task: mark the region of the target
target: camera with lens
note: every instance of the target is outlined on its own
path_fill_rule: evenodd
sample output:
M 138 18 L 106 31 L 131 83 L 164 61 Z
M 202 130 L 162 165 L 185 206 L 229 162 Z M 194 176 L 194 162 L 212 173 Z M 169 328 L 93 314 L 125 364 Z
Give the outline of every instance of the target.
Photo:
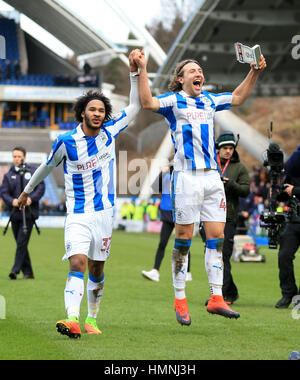
M 281 174 L 284 169 L 284 155 L 280 148 L 279 144 L 278 144 L 274 142 L 270 142 L 269 146 L 267 150 L 267 158 L 264 162 L 264 166 L 266 167 L 270 166 L 270 173 L 276 173 Z
M 279 243 L 280 231 L 285 222 L 286 218 L 285 213 L 277 211 L 277 199 L 280 193 L 284 192 L 284 185 L 280 184 L 281 177 L 284 171 L 284 155 L 280 148 L 278 144 L 274 142 L 270 142 L 269 146 L 267 150 L 267 156 L 264 162 L 264 167 L 269 167 L 270 187 L 270 191 L 268 199 L 269 203 L 265 210 L 261 213 L 260 218 L 260 226 L 264 228 L 268 231 L 268 236 L 269 240 L 268 244 L 270 249 L 276 249 Z M 272 123 L 271 126 L 272 129 Z

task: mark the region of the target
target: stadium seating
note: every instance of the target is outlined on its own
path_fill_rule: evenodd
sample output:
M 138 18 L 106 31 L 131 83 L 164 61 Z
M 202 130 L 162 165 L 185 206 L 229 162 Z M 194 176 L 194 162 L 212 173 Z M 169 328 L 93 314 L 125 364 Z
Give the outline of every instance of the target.
M 17 31 L 15 22 L 12 20 L 7 19 L 3 18 L 0 18 L 0 25 L 1 35 L 5 37 L 6 43 L 6 53 L 7 59 L 8 59 L 12 62 L 15 60 L 19 60 L 18 42 L 17 37 Z M 5 62 L 3 60 L 2 65 L 5 65 Z
M 2 73 L 2 78 L 0 74 L 0 85 L 11 85 L 34 86 L 53 86 L 58 87 L 62 86 L 73 87 L 85 86 L 84 83 L 79 83 L 77 77 L 73 77 L 66 75 L 35 74 L 31 74 L 21 75 L 17 78 L 16 78 L 14 66 L 14 61 L 20 62 L 19 48 L 18 44 L 17 27 L 15 22 L 16 21 L 0 17 L 0 27 L 1 35 L 6 39 L 6 58 L 10 61 L 11 73 L 11 78 L 6 78 L 6 68 L 7 64 L 6 60 L 0 60 L 0 69 Z M 91 81 L 89 82 L 89 86 L 96 86 L 97 84 L 96 78 L 92 77 Z
M 64 130 L 71 130 L 75 129 L 78 125 L 78 123 L 76 122 L 60 122 L 58 123 L 59 129 Z

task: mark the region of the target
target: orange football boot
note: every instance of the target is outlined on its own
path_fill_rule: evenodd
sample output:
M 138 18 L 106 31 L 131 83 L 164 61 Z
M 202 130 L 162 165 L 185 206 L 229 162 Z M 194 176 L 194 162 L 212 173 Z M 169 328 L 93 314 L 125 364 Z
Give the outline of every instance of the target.
M 188 326 L 191 324 L 191 320 L 188 309 L 187 302 L 187 298 L 181 299 L 179 299 L 175 298 L 175 309 L 177 321 L 182 325 Z
M 56 327 L 57 331 L 63 335 L 66 335 L 71 338 L 77 339 L 81 337 L 81 332 L 78 319 L 76 317 L 72 317 L 70 318 L 65 320 L 61 320 L 56 323 Z
M 232 310 L 224 300 L 222 296 L 215 295 L 211 295 L 211 297 L 207 305 L 207 311 L 212 314 L 217 314 L 223 316 L 227 318 L 233 318 L 238 319 L 240 316 L 240 314 Z

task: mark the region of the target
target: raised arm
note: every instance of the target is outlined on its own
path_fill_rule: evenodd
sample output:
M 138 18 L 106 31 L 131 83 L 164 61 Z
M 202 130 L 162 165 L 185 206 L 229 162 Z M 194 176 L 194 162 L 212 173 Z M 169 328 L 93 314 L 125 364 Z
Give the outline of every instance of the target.
M 129 106 L 125 109 L 127 114 L 131 119 L 135 118 L 139 111 L 140 111 L 141 107 L 139 96 L 139 92 L 138 81 L 139 83 L 138 67 L 135 62 L 134 60 L 134 56 L 138 50 L 135 50 L 130 53 L 129 59 L 130 69 L 130 80 L 131 86 L 129 98 Z
M 147 110 L 158 111 L 160 107 L 160 104 L 158 98 L 152 97 L 147 70 L 147 64 L 144 52 L 136 50 L 134 56 L 134 60 L 138 67 L 140 71 L 139 84 L 139 93 L 142 107 Z
M 233 91 L 233 95 L 232 106 L 236 106 L 240 105 L 244 103 L 251 93 L 254 87 L 256 82 L 259 75 L 266 67 L 266 63 L 265 59 L 263 55 L 261 55 L 259 66 L 258 70 L 254 69 L 255 64 L 257 63 L 252 63 L 251 65 L 251 69 L 250 71 L 242 83 Z
M 122 111 L 110 120 L 104 125 L 105 129 L 109 131 L 114 138 L 118 136 L 120 132 L 124 130 L 136 117 L 141 108 L 138 85 L 139 79 L 138 72 L 138 68 L 133 60 L 133 56 L 135 51 L 131 52 L 129 57 L 130 71 L 130 86 L 129 105 L 125 107 Z

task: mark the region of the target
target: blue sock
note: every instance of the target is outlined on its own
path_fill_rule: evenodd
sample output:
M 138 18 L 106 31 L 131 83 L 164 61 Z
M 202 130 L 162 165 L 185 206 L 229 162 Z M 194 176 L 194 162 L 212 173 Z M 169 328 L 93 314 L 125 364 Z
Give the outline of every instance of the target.
M 181 254 L 186 255 L 188 252 L 190 248 L 192 240 L 190 239 L 183 239 L 175 238 L 175 241 L 174 248 L 178 250 Z

